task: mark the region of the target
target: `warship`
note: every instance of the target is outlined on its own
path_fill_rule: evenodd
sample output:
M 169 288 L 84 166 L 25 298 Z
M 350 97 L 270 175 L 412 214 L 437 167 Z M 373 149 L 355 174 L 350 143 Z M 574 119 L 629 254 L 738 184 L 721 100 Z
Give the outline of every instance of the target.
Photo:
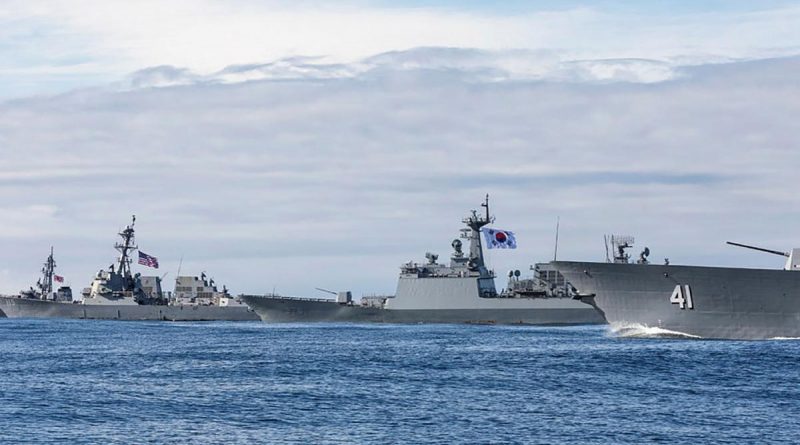
M 653 328 L 664 335 L 722 339 L 800 338 L 800 249 L 783 252 L 737 243 L 729 244 L 783 256 L 786 260 L 783 270 L 681 265 L 671 265 L 666 258 L 663 264 L 652 264 L 648 261 L 649 249 L 645 248 L 637 261 L 632 262 L 625 250 L 633 245 L 633 237 L 612 237 L 613 261 L 607 257 L 606 262 L 553 261 L 548 265 L 561 273 L 576 290 L 576 298 L 600 311 L 614 330 L 623 331 L 630 329 Z
M 34 287 L 15 296 L 0 296 L 0 311 L 5 317 L 136 320 L 203 321 L 256 321 L 260 318 L 237 298 L 232 298 L 225 287 L 220 293 L 212 281 L 207 281 L 204 273 L 201 278 L 177 276 L 174 294 L 164 293 L 161 288 L 162 276 L 144 276 L 131 270 L 131 254 L 138 249 L 135 243 L 135 215 L 130 225 L 118 233 L 122 240 L 114 245 L 119 254 L 118 260 L 106 270 L 100 270 L 95 276 L 89 287 L 83 290 L 79 296 L 73 296 L 71 289 L 65 286 L 53 293 L 55 263 L 52 252 L 42 270 L 43 276 Z
M 426 263 L 407 262 L 401 268 L 395 296 L 365 296 L 358 303 L 354 302 L 351 292 L 338 292 L 335 299 L 287 297 L 278 295 L 241 295 L 242 299 L 266 322 L 376 322 L 399 323 L 461 323 L 563 325 L 604 323 L 602 316 L 594 309 L 568 297 L 564 286 L 558 286 L 554 280 L 543 280 L 541 275 L 557 273 L 552 270 L 538 270 L 533 279 L 520 280 L 518 271 L 510 273 L 509 287 L 498 293 L 495 286 L 495 274 L 485 266 L 480 230 L 495 220 L 489 215 L 488 195 L 483 205 L 486 215 L 480 215 L 475 209 L 463 221 L 466 227 L 461 229 L 461 236 L 450 243 L 453 249 L 449 264 L 439 264 L 438 255 L 426 253 Z M 469 251 L 464 253 L 462 239 L 469 240 Z

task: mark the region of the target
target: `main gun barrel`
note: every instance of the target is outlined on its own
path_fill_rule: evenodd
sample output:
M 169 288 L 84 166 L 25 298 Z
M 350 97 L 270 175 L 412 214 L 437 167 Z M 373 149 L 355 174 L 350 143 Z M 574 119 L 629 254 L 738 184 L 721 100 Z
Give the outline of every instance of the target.
M 752 246 L 733 242 L 727 241 L 726 243 L 730 245 L 741 247 L 773 254 L 788 257 L 790 256 L 789 253 L 773 250 Z

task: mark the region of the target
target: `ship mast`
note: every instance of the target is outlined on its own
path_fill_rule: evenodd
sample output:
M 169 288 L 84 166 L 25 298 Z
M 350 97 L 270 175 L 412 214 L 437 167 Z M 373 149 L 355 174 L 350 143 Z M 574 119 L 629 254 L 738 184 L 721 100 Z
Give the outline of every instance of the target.
M 53 277 L 56 264 L 54 260 L 53 249 L 51 245 L 51 252 L 43 266 L 42 271 L 43 276 L 42 281 L 38 282 L 37 284 L 41 293 L 41 299 L 48 299 L 48 297 L 52 295 L 53 289 Z
M 479 271 L 482 276 L 489 273 L 485 266 L 480 233 L 481 228 L 491 223 L 494 219 L 490 216 L 489 207 L 489 195 L 487 194 L 485 198 L 485 202 L 480 205 L 485 208 L 485 216 L 479 215 L 476 210 L 472 210 L 471 215 L 461 221 L 469 227 L 462 229 L 462 238 L 470 240 L 470 252 L 469 263 L 470 269 Z
M 117 272 L 118 273 L 125 278 L 131 278 L 131 262 L 130 253 L 138 248 L 135 244 L 134 230 L 134 226 L 136 219 L 134 214 L 132 217 L 132 223 L 119 233 L 119 235 L 123 241 L 122 243 L 119 242 L 115 243 L 115 247 L 120 253 Z

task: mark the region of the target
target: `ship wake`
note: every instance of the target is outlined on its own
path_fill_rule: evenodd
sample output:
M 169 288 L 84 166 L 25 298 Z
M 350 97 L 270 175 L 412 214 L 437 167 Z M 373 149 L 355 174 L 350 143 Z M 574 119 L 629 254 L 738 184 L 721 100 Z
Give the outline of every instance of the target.
M 701 339 L 702 337 L 686 333 L 656 327 L 652 327 L 636 323 L 612 323 L 610 326 L 610 335 L 622 338 L 673 338 L 696 339 Z

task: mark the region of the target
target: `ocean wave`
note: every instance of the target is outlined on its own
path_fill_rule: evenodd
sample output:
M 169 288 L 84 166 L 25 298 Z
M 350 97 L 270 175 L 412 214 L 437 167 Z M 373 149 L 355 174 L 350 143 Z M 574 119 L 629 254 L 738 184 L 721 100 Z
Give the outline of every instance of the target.
M 612 323 L 610 326 L 610 333 L 614 336 L 624 338 L 684 338 L 699 339 L 703 337 L 681 332 L 665 329 L 658 327 L 652 327 L 636 323 Z

